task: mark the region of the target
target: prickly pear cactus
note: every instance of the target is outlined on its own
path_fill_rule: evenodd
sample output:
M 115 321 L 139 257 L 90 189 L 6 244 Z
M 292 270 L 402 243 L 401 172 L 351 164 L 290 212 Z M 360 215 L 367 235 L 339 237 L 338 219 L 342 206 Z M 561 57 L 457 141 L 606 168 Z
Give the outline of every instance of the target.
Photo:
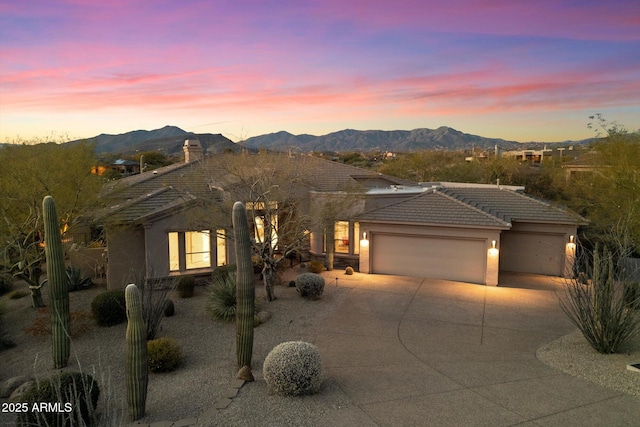
M 128 322 L 126 333 L 126 376 L 127 398 L 130 420 L 135 421 L 143 417 L 145 412 L 148 381 L 147 352 L 147 338 L 146 328 L 143 316 L 141 295 L 135 284 L 129 284 L 125 290 L 126 309 Z
M 47 276 L 49 287 L 49 294 L 51 309 L 52 353 L 54 368 L 58 369 L 67 366 L 70 350 L 70 321 L 68 287 L 63 255 L 61 236 L 54 199 L 50 196 L 46 196 L 43 200 L 45 250 Z

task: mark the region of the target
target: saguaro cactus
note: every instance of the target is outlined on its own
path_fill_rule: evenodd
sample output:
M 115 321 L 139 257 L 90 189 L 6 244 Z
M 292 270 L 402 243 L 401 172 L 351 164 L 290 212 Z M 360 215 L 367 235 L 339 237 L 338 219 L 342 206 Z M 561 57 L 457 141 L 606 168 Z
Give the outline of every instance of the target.
M 127 397 L 130 420 L 135 421 L 143 417 L 145 412 L 148 381 L 146 325 L 143 318 L 142 303 L 140 292 L 135 284 L 129 284 L 125 290 L 126 310 L 128 322 L 126 333 L 126 369 L 125 373 L 126 377 Z
M 47 275 L 49 287 L 49 294 L 51 309 L 52 353 L 54 368 L 58 369 L 67 366 L 70 350 L 70 342 L 69 329 L 70 321 L 68 288 L 66 272 L 64 263 L 61 236 L 54 199 L 50 196 L 46 196 L 43 201 L 45 251 Z
M 237 270 L 236 283 L 236 347 L 238 367 L 251 366 L 253 343 L 255 287 L 251 251 L 250 235 L 245 207 L 243 203 L 237 202 L 233 205 L 232 220 L 234 233 Z

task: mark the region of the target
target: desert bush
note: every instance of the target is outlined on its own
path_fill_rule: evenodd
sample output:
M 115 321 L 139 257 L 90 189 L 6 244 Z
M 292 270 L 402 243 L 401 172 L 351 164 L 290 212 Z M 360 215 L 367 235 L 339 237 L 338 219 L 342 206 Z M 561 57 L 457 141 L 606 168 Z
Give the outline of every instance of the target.
M 65 372 L 34 385 L 25 394 L 22 401 L 28 403 L 29 412 L 19 413 L 15 424 L 20 427 L 33 426 L 63 426 L 67 427 L 76 426 L 90 426 L 95 424 L 96 416 L 95 411 L 100 393 L 99 386 L 92 376 L 76 372 Z M 51 410 L 41 411 L 32 411 L 34 404 L 38 407 L 43 403 L 58 404 L 63 406 L 59 411 Z
M 0 275 L 0 296 L 1 296 L 10 292 L 13 290 L 13 278 L 10 274 L 2 273 Z
M 163 337 L 158 339 L 148 341 L 147 346 L 148 366 L 150 371 L 155 373 L 170 372 L 175 370 L 182 364 L 183 360 L 182 350 L 177 342 L 170 338 Z
M 228 274 L 220 275 L 210 286 L 210 293 L 207 305 L 207 311 L 214 319 L 223 321 L 230 322 L 235 320 L 236 298 L 236 286 L 235 277 Z
M 8 297 L 13 300 L 18 299 L 24 298 L 30 294 L 28 291 L 14 290 L 9 293 Z
M 45 307 L 38 310 L 38 315 L 31 326 L 24 329 L 24 332 L 36 337 L 38 336 L 51 335 L 51 318 L 49 308 Z M 80 336 L 91 328 L 92 321 L 92 317 L 90 313 L 79 311 L 70 312 L 70 336 L 73 338 Z
M 212 282 L 215 283 L 218 281 L 224 280 L 227 276 L 231 275 L 235 278 L 237 268 L 235 264 L 230 264 L 219 266 L 215 268 L 212 274 Z
M 314 300 L 319 299 L 323 292 L 325 284 L 324 278 L 318 274 L 312 273 L 303 273 L 298 275 L 295 282 L 296 287 L 301 296 L 309 299 Z
M 126 321 L 126 316 L 125 295 L 124 290 L 112 290 L 97 295 L 93 300 L 91 304 L 91 309 L 96 322 L 100 326 L 111 326 L 122 323 Z
M 568 280 L 565 284 L 565 295 L 560 300 L 562 309 L 572 322 L 581 332 L 590 345 L 598 352 L 606 354 L 615 353 L 640 332 L 640 315 L 627 308 L 621 282 L 615 280 L 614 255 L 606 249 L 601 254 L 597 245 L 591 257 L 591 268 L 586 267 L 591 271 L 576 275 L 577 279 Z M 591 277 L 590 282 L 584 283 L 583 277 Z
M 176 287 L 177 294 L 181 298 L 189 298 L 193 297 L 195 289 L 195 278 L 192 276 L 181 276 Z
M 6 336 L 6 332 L 4 328 L 3 317 L 5 313 L 5 309 L 1 300 L 0 302 L 0 351 L 14 347 L 15 343 L 10 339 Z
M 87 289 L 93 285 L 92 281 L 90 277 L 82 277 L 82 273 L 80 268 L 72 267 L 71 266 L 66 268 L 66 273 L 69 293 L 70 292 Z
M 624 296 L 625 302 L 630 309 L 636 310 L 640 310 L 640 282 L 626 282 L 624 285 Z
M 311 261 L 307 264 L 307 268 L 308 272 L 318 274 L 324 271 L 324 265 L 319 261 L 313 260 L 315 261 Z
M 354 270 L 353 267 L 349 266 L 347 266 L 345 270 L 345 274 L 348 275 L 352 275 L 354 274 Z
M 166 317 L 170 317 L 174 315 L 175 313 L 175 306 L 172 300 L 168 299 L 165 301 L 164 312 L 164 316 Z
M 306 342 L 299 341 L 283 342 L 273 348 L 264 360 L 263 369 L 263 375 L 270 393 L 282 395 L 304 395 L 316 393 L 322 384 L 322 365 L 320 353 L 316 346 Z
M 176 289 L 179 282 L 175 279 L 165 280 L 145 280 L 141 278 L 137 278 L 129 283 L 142 283 L 142 285 L 138 286 L 141 296 L 143 312 L 143 317 L 145 322 L 147 334 L 147 340 L 152 340 L 156 338 L 156 334 L 160 329 L 161 322 L 165 314 L 166 303 L 169 293 Z

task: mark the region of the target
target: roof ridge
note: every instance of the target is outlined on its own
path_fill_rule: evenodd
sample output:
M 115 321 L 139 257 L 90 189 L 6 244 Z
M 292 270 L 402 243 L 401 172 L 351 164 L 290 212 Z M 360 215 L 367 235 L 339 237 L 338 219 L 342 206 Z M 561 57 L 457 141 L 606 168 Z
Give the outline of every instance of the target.
M 534 196 L 527 194 L 523 192 L 514 192 L 519 196 L 523 198 L 527 199 L 554 210 L 562 212 L 562 213 L 570 215 L 582 220 L 587 221 L 585 218 L 573 211 L 566 207 L 554 204 L 550 201 L 544 200 Z
M 144 201 L 150 198 L 163 193 L 174 188 L 171 186 L 163 186 L 132 199 L 130 199 L 120 204 L 114 205 L 109 206 L 104 209 L 102 214 L 97 214 L 96 219 L 103 218 L 121 211 L 124 209 Z
M 102 191 L 106 191 L 110 195 L 120 192 L 146 182 L 157 177 L 162 176 L 185 167 L 191 163 L 181 162 L 183 163 L 174 163 L 160 168 L 123 178 L 116 181 L 110 187 L 107 183 Z
M 510 227 L 512 226 L 511 222 L 504 219 L 499 216 L 486 211 L 486 210 L 479 208 L 473 204 L 463 201 L 452 195 L 445 192 L 451 190 L 443 187 L 434 189 L 434 193 L 438 193 L 445 197 L 446 197 L 456 202 L 474 210 L 482 214 L 498 221 Z

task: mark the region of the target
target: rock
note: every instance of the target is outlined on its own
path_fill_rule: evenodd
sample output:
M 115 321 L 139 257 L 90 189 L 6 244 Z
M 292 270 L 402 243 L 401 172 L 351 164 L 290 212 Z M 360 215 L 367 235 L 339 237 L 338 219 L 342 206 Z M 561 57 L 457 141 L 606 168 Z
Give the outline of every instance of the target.
M 259 317 L 260 324 L 266 323 L 271 317 L 271 313 L 266 311 L 259 311 L 257 314 L 258 319 Z
M 28 376 L 17 376 L 9 379 L 4 382 L 0 387 L 0 398 L 7 398 L 21 385 L 27 382 L 32 380 L 32 378 Z
M 9 398 L 9 401 L 14 402 L 19 402 L 21 401 L 24 394 L 32 387 L 36 384 L 35 381 L 28 381 L 22 384 L 13 391 Z
M 253 382 L 254 378 L 251 370 L 250 367 L 245 365 L 240 369 L 236 378 L 236 379 L 240 379 L 245 381 L 248 382 Z

